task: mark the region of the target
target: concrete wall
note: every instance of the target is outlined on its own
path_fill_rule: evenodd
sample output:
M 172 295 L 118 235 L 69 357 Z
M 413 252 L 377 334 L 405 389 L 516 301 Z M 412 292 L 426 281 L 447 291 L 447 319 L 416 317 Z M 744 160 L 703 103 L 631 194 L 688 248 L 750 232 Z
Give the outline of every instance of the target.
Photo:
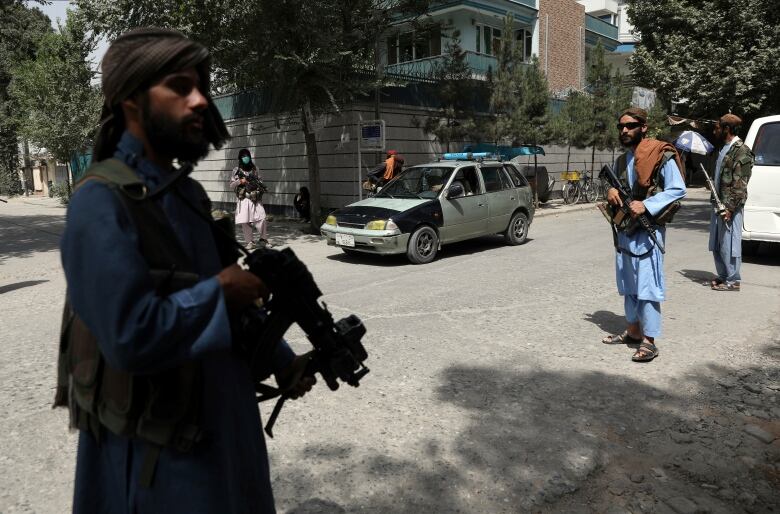
M 290 216 L 294 215 L 292 200 L 299 187 L 308 185 L 308 172 L 305 143 L 297 119 L 281 119 L 277 121 L 271 116 L 227 120 L 227 124 L 234 137 L 223 149 L 211 152 L 197 167 L 192 176 L 203 184 L 215 206 L 232 210 L 236 198 L 228 186 L 229 177 L 237 161 L 238 150 L 245 147 L 249 149 L 261 171 L 264 182 L 269 189 L 263 200 L 269 211 Z M 357 140 L 357 121 L 374 119 L 373 106 L 358 104 L 340 114 L 329 115 L 320 120 L 321 129 L 317 134 L 321 181 L 322 201 L 324 208 L 337 208 L 357 200 L 359 191 Z M 419 108 L 397 105 L 382 105 L 382 117 L 386 123 L 387 149 L 395 149 L 404 157 L 406 166 L 432 161 L 444 151 L 435 139 L 414 126 L 413 119 L 423 120 L 428 111 Z M 564 170 L 566 165 L 566 147 L 544 146 L 548 155 L 539 157 L 539 163 L 546 166 L 549 172 L 556 174 Z M 582 169 L 584 161 L 590 166 L 590 150 L 572 149 L 572 162 L 569 169 Z M 384 157 L 384 153 L 364 152 L 362 156 L 363 167 L 360 179 Z M 596 169 L 600 169 L 601 163 L 612 161 L 612 152 L 597 152 Z M 463 147 L 461 142 L 452 144 L 452 151 Z

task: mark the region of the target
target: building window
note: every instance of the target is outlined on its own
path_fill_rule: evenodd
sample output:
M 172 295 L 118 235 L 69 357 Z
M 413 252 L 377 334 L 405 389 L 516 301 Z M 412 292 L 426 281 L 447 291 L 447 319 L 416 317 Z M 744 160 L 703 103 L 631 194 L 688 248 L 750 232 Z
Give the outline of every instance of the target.
M 476 52 L 496 56 L 500 49 L 502 38 L 502 30 L 497 28 L 484 25 L 476 25 Z M 525 61 L 530 61 L 532 50 L 532 31 L 525 29 L 520 29 L 515 31 L 515 43 L 520 48 Z
M 389 65 L 423 59 L 441 55 L 441 32 L 439 27 L 435 27 L 430 30 L 422 33 L 407 32 L 389 36 L 387 40 L 387 61 Z
M 387 61 L 389 65 L 397 64 L 398 60 L 398 40 L 397 36 L 390 36 L 387 40 Z
M 404 62 L 413 61 L 414 57 L 413 33 L 407 32 L 408 33 L 403 33 L 398 36 L 398 52 L 399 50 L 398 58 L 398 62 Z
M 489 55 L 496 55 L 500 47 L 502 33 L 501 29 L 483 25 L 476 25 L 477 32 L 476 51 L 479 53 L 483 53 Z
M 530 62 L 532 54 L 532 35 L 531 31 L 524 29 L 520 29 L 515 31 L 515 44 L 520 50 L 522 55 L 525 62 Z

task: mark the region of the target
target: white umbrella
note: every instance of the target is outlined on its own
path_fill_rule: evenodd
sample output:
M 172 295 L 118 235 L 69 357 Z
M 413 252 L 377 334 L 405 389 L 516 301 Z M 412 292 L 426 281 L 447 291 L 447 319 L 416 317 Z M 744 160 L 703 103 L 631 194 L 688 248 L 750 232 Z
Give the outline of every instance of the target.
M 692 131 L 683 131 L 675 141 L 675 146 L 679 149 L 693 153 L 705 155 L 711 152 L 714 148 L 712 144 L 699 133 Z

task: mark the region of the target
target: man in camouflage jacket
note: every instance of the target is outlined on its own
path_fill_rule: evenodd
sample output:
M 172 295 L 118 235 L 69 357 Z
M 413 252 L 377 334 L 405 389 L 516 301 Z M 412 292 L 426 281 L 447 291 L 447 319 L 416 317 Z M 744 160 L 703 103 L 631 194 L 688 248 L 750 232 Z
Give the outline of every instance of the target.
M 723 145 L 718 157 L 714 181 L 719 196 L 727 209 L 723 216 L 712 213 L 710 228 L 709 250 L 713 252 L 717 276 L 711 283 L 712 290 L 723 291 L 740 291 L 741 245 L 741 234 L 743 222 L 743 208 L 747 198 L 747 185 L 751 176 L 754 156 L 751 150 L 735 133 L 743 121 L 736 115 L 728 114 L 721 117 L 715 128 L 715 139 Z

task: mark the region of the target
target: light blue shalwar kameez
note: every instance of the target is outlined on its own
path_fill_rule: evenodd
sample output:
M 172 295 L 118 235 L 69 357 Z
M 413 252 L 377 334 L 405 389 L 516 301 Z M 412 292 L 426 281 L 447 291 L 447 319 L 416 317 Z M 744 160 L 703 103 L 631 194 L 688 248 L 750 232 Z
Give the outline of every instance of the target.
M 658 247 L 654 245 L 647 232 L 640 228 L 630 235 L 618 231 L 618 247 L 641 257 L 634 257 L 624 251 L 616 253 L 616 276 L 618 292 L 624 299 L 625 315 L 628 323 L 639 323 L 645 336 L 656 338 L 661 336 L 661 320 L 660 303 L 666 299 L 663 269 L 663 256 Z M 675 161 L 671 158 L 659 172 L 663 174 L 664 191 L 658 193 L 643 202 L 648 213 L 655 216 L 666 206 L 674 201 L 684 198 L 686 190 L 684 181 Z M 627 175 L 630 187 L 633 187 L 636 178 L 633 152 L 629 151 L 627 155 Z M 660 243 L 665 246 L 665 227 L 657 227 L 656 236 Z
M 740 271 L 742 258 L 741 251 L 741 228 L 743 224 L 743 210 L 740 206 L 732 215 L 731 222 L 727 225 L 723 218 L 712 211 L 710 226 L 709 250 L 713 252 L 716 271 L 720 281 L 731 284 L 741 281 Z M 723 161 L 731 146 L 740 138 L 734 137 L 731 142 L 725 144 L 719 154 L 716 165 L 716 170 L 713 182 L 716 190 L 720 190 L 720 181 Z

